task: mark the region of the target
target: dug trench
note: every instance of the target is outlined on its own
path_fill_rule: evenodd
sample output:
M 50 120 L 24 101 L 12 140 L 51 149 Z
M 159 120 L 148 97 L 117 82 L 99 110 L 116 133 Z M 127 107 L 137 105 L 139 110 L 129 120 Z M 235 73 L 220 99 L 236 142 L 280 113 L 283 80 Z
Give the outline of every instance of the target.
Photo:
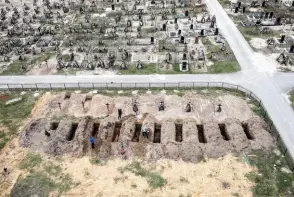
M 29 148 L 33 150 L 56 156 L 68 154 L 74 156 L 82 156 L 86 154 L 94 155 L 106 159 L 113 157 L 122 157 L 126 158 L 139 157 L 146 160 L 156 160 L 161 158 L 178 159 L 191 162 L 196 162 L 201 160 L 205 157 L 210 157 L 215 158 L 223 156 L 231 152 L 234 153 L 242 151 L 249 152 L 255 149 L 268 149 L 273 147 L 274 145 L 271 135 L 265 130 L 261 123 L 256 125 L 256 118 L 249 119 L 246 123 L 235 120 L 220 123 L 216 122 L 197 124 L 194 119 L 180 120 L 166 119 L 162 121 L 158 121 L 150 115 L 146 115 L 144 119 L 138 120 L 133 114 L 118 121 L 113 117 L 108 117 L 96 123 L 92 117 L 84 117 L 74 122 L 66 120 L 58 122 L 53 122 L 49 119 L 43 118 L 32 120 L 25 128 L 22 134 L 20 141 L 21 146 Z M 93 136 L 95 140 L 95 145 L 92 149 L 89 140 L 89 136 Z M 142 127 L 146 127 L 149 132 L 145 138 L 142 134 Z M 46 136 L 44 128 L 48 128 L 50 136 Z

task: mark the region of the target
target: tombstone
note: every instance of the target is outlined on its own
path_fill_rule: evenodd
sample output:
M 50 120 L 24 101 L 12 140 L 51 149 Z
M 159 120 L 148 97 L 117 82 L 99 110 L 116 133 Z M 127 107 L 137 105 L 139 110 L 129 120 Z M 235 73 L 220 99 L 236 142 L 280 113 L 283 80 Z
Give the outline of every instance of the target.
M 294 1 L 292 1 L 292 7 L 294 7 Z
M 217 27 L 215 30 L 215 35 L 218 35 L 219 33 L 219 29 Z
M 265 17 L 263 18 L 267 19 L 269 15 L 269 12 L 266 12 Z
M 174 21 L 175 24 L 177 24 L 177 18 L 175 18 Z
M 269 17 L 271 20 L 272 18 L 274 13 L 272 12 L 270 12 Z
M 190 27 L 191 30 L 193 30 L 193 24 L 191 24 Z
M 112 10 L 115 10 L 115 7 L 113 3 L 112 6 Z
M 284 43 L 285 37 L 285 35 L 282 35 L 280 41 L 280 43 Z
M 294 53 L 294 45 L 292 45 L 290 49 L 289 53 Z
M 181 38 L 180 43 L 184 43 L 184 36 L 181 36 Z
M 238 2 L 238 8 L 242 7 L 241 6 L 241 2 Z
M 163 24 L 162 29 L 164 31 L 166 31 L 166 24 Z
M 178 35 L 181 35 L 181 30 L 179 28 L 178 33 Z
M 183 62 L 182 65 L 182 71 L 187 71 L 188 69 L 187 62 Z M 191 112 L 191 108 L 189 111 L 189 108 L 187 112 Z
M 243 7 L 243 13 L 247 12 L 246 11 L 246 7 Z
M 142 18 L 141 14 L 140 16 L 139 14 L 139 20 L 143 19 Z
M 196 35 L 195 40 L 195 42 L 193 43 L 198 44 L 199 40 L 199 39 Z
M 189 13 L 187 9 L 185 12 L 185 16 L 188 17 L 189 15 Z
M 235 11 L 234 13 L 238 13 L 239 8 L 237 7 L 236 6 Z
M 274 24 L 279 25 L 281 24 L 281 17 L 278 17 L 276 20 L 276 23 Z
M 151 4 L 155 4 L 155 0 L 152 0 L 151 3 Z
M 151 37 L 151 44 L 154 44 L 154 37 Z
M 201 29 L 200 35 L 203 36 L 204 36 L 204 29 Z
M 264 0 L 262 3 L 262 7 L 265 7 L 266 3 Z
M 183 60 L 186 60 L 187 58 L 187 57 L 186 53 L 183 53 Z

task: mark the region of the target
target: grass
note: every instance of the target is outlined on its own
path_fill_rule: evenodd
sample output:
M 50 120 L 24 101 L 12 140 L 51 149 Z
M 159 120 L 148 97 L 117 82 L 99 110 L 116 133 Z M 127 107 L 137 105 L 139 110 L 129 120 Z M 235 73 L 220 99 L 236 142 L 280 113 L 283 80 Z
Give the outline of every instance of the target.
M 24 61 L 20 61 L 18 60 L 14 62 L 9 65 L 8 65 L 7 69 L 0 73 L 0 75 L 24 75 L 22 74 L 26 73 L 21 70 L 21 65 L 23 64 L 28 65 L 32 65 L 37 64 L 41 62 L 45 61 L 51 58 L 55 53 L 56 52 L 44 52 L 46 53 L 41 53 L 41 54 L 37 56 L 33 56 L 34 58 L 30 60 L 26 59 Z
M 288 97 L 291 103 L 291 106 L 294 110 L 294 90 L 291 90 L 288 94 L 290 95 Z
M 140 163 L 136 161 L 135 161 L 130 164 L 124 167 L 119 169 L 122 174 L 124 171 L 128 171 L 133 173 L 137 176 L 140 176 L 146 178 L 149 185 L 150 186 L 154 189 L 163 187 L 167 182 L 159 173 L 150 171 L 142 167 Z
M 250 99 L 249 104 L 253 105 L 253 107 L 251 108 L 254 113 L 260 117 L 260 118 L 265 119 L 265 112 L 261 106 L 260 105 L 258 101 L 254 99 Z
M 26 196 L 36 196 L 45 197 L 49 196 L 49 193 L 53 191 L 57 192 L 59 195 L 65 193 L 72 188 L 73 184 L 74 184 L 72 179 L 69 175 L 62 172 L 62 168 L 58 165 L 57 165 L 50 161 L 48 162 L 44 161 L 39 154 L 32 153 L 28 153 L 23 160 L 19 163 L 19 168 L 23 170 L 27 170 L 28 174 L 24 177 L 20 177 L 15 184 L 11 192 L 11 197 Z
M 235 60 L 230 60 L 226 61 L 215 61 L 213 65 L 209 67 L 209 73 L 232 73 L 240 70 L 240 68 L 239 63 Z
M 94 165 L 102 165 L 102 163 L 99 159 L 95 158 L 90 158 L 90 163 Z
M 253 195 L 255 197 L 276 197 L 280 196 L 287 197 L 293 196 L 294 190 L 293 184 L 294 180 L 294 174 L 284 172 L 280 169 L 287 168 L 287 164 L 284 158 L 274 153 L 269 153 L 262 150 L 256 150 L 252 154 L 257 155 L 253 157 L 249 157 L 249 161 L 251 165 L 257 167 L 258 171 L 249 173 L 245 176 L 250 180 L 253 181 L 255 184 L 252 189 Z
M 256 28 L 255 26 L 245 26 L 239 25 L 237 26 L 239 30 L 247 41 L 249 41 L 253 38 L 261 38 L 265 39 L 273 37 L 275 37 L 279 36 L 279 33 L 280 32 L 272 30 L 274 31 L 271 33 L 266 34 L 262 34 L 260 31 L 260 27 Z
M 22 95 L 22 100 L 18 102 L 9 104 L 10 105 L 5 105 L 6 101 L 12 99 L 20 97 L 19 93 L 11 93 L 13 94 L 9 94 L 9 98 L 6 100 L 1 100 L 0 103 L 0 125 L 2 125 L 6 128 L 1 131 L 0 132 L 0 150 L 2 149 L 13 135 L 17 133 L 19 127 L 22 123 L 23 120 L 27 118 L 30 114 L 34 104 L 35 100 L 32 94 L 28 94 Z
M 238 61 L 234 58 L 236 57 L 231 58 L 227 58 L 227 50 L 223 51 L 221 50 L 220 46 L 212 44 L 210 40 L 206 38 L 205 37 L 202 41 L 206 48 L 207 52 L 206 56 L 209 57 L 212 55 L 218 54 L 216 55 L 221 57 L 220 58 L 219 60 L 211 59 L 209 60 L 213 62 L 213 65 L 209 67 L 208 68 L 208 72 L 211 73 L 215 74 L 218 73 L 231 73 L 235 72 L 240 71 L 240 67 Z M 230 44 L 226 43 L 226 47 L 229 47 L 229 45 Z
M 29 152 L 24 159 L 20 162 L 19 167 L 21 169 L 25 169 L 29 170 L 37 166 L 41 163 L 42 159 L 39 154 L 29 153 L 31 152 Z

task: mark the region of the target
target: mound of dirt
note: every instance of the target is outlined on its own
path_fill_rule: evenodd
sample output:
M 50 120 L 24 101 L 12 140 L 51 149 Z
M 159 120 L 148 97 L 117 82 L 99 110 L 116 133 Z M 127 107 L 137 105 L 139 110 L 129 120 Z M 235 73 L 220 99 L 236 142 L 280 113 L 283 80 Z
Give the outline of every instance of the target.
M 113 116 L 107 117 L 99 122 L 95 121 L 90 117 L 84 117 L 74 122 L 67 120 L 62 120 L 58 123 L 45 119 L 34 119 L 27 125 L 23 131 L 20 141 L 21 146 L 28 147 L 33 150 L 46 153 L 52 155 L 61 155 L 68 154 L 74 156 L 80 156 L 89 152 L 93 155 L 105 159 L 117 156 L 127 159 L 137 157 L 147 160 L 157 160 L 161 158 L 165 158 L 177 160 L 181 159 L 190 162 L 197 162 L 207 157 L 212 158 L 219 158 L 231 152 L 248 152 L 254 149 L 269 149 L 274 147 L 274 141 L 270 134 L 265 130 L 265 123 L 258 118 L 254 117 L 245 123 L 235 119 L 228 119 L 220 123 L 216 121 L 212 121 L 208 123 L 196 124 L 196 120 L 192 118 L 182 120 L 169 118 L 162 121 L 158 121 L 151 115 L 146 114 L 142 119 L 138 119 L 133 115 L 125 116 L 119 121 Z M 148 138 L 143 136 L 141 131 L 143 126 L 149 129 Z M 95 138 L 95 146 L 92 150 L 89 140 L 90 135 Z M 46 136 L 45 132 L 50 133 L 50 136 Z

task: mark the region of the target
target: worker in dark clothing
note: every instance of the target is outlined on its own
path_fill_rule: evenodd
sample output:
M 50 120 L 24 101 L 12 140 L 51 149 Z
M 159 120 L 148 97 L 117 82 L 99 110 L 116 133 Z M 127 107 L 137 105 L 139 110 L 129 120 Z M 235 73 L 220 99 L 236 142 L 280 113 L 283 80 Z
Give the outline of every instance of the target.
M 217 112 L 221 112 L 222 110 L 221 106 L 223 105 L 219 104 L 218 107 Z
M 122 113 L 122 109 L 119 108 L 118 111 L 118 120 L 121 120 Z
M 90 136 L 89 140 L 91 144 L 91 148 L 94 149 L 95 145 L 95 140 L 93 136 Z

